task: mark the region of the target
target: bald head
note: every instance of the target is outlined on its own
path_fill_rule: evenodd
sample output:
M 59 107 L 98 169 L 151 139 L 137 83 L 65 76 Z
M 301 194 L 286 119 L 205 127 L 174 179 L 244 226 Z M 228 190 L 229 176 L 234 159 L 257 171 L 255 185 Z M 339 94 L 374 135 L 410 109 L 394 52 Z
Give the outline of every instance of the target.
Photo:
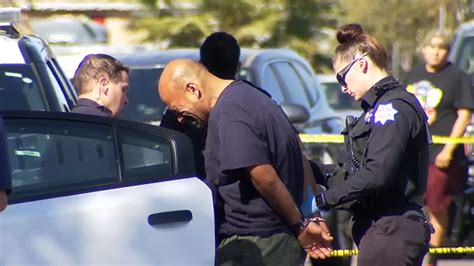
M 168 105 L 171 99 L 182 96 L 186 90 L 187 84 L 192 83 L 192 84 L 199 83 L 203 75 L 205 75 L 207 71 L 205 67 L 196 61 L 184 59 L 177 59 L 179 60 L 174 60 L 167 64 L 160 78 L 158 90 L 159 90 L 159 94 L 163 102 Z

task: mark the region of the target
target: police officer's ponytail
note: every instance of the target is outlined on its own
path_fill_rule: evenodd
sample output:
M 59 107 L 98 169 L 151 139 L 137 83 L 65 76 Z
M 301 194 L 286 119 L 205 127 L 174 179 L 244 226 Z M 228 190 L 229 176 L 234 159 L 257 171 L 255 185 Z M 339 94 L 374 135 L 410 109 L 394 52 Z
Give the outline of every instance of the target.
M 357 38 L 364 34 L 362 26 L 358 24 L 346 24 L 338 29 L 337 34 L 336 36 L 339 43 L 343 44 L 347 42 L 352 42 L 357 41 Z
M 341 26 L 336 33 L 336 38 L 340 44 L 336 47 L 333 59 L 333 63 L 339 58 L 349 62 L 356 57 L 355 56 L 365 53 L 367 53 L 370 58 L 376 66 L 387 71 L 388 55 L 384 47 L 373 37 L 365 33 L 361 25 L 356 23 L 352 23 Z

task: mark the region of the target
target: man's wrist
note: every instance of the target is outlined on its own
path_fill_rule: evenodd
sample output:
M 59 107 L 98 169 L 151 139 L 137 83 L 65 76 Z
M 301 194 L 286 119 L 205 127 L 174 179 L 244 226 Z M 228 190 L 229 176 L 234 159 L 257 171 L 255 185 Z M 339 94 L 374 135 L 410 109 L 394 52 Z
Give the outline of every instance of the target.
M 325 220 L 324 219 L 320 217 L 316 217 L 306 218 L 302 217 L 296 224 L 290 226 L 291 229 L 295 236 L 298 237 L 305 228 L 312 222 L 314 222 L 318 224 L 321 222 L 325 222 Z
M 298 222 L 292 225 L 290 225 L 290 228 L 293 233 L 297 238 L 299 235 L 305 227 L 305 218 L 302 216 Z

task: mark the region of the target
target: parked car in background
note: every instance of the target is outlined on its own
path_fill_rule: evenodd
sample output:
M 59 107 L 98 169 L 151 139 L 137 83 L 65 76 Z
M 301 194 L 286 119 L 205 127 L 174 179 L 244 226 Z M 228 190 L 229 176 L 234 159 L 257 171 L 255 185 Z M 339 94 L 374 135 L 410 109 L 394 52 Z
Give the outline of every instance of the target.
M 316 74 L 326 95 L 328 100 L 329 105 L 333 108 L 337 115 L 344 121 L 348 115 L 353 115 L 351 116 L 357 117 L 361 115 L 362 111 L 360 106 L 360 102 L 355 101 L 351 96 L 341 91 L 341 87 L 336 78 L 336 74 Z
M 106 27 L 93 21 L 70 16 L 60 16 L 62 17 L 44 18 L 35 18 L 30 20 L 30 26 L 32 33 L 41 37 L 51 44 L 89 44 L 108 43 L 108 32 Z
M 151 45 L 115 45 L 93 44 L 62 45 L 57 44 L 51 46 L 51 50 L 53 51 L 67 78 L 72 81 L 74 75 L 77 68 L 86 55 L 91 54 L 95 54 L 102 53 L 114 55 L 114 54 L 123 53 L 131 54 L 150 50 L 155 46 Z
M 467 187 L 462 198 L 456 199 L 456 206 L 457 206 L 453 223 L 450 238 L 451 241 L 458 245 L 469 246 L 474 245 L 474 159 L 474 144 L 470 143 L 465 144 L 465 149 L 469 162 L 469 173 L 467 181 Z M 474 95 L 474 20 L 461 25 L 457 30 L 453 40 L 448 58 L 449 61 L 455 64 L 470 75 L 473 92 Z M 474 115 L 472 116 L 471 123 L 467 128 L 466 133 L 467 136 L 474 136 Z
M 66 77 L 47 43 L 41 38 L 31 35 L 23 35 L 17 31 L 13 24 L 19 20 L 20 14 L 19 9 L 0 9 L 0 46 L 2 50 L 2 56 L 0 56 L 0 110 L 28 110 L 51 111 L 69 111 L 73 106 L 76 100 L 76 93 L 72 85 Z
M 128 96 L 129 102 L 122 112 L 121 117 L 129 120 L 145 122 L 150 124 L 159 125 L 161 119 L 166 107 L 159 98 L 157 90 L 157 85 L 166 64 L 175 59 L 184 58 L 194 60 L 199 60 L 199 54 L 198 50 L 186 49 L 175 49 L 164 51 L 150 51 L 120 54 L 113 55 L 130 68 L 129 79 L 129 85 Z
M 13 188 L 9 198 L 9 206 L 0 217 L 0 265 L 214 265 L 215 244 L 213 203 L 211 190 L 196 176 L 191 142 L 186 136 L 174 131 L 141 123 L 110 118 L 68 113 L 38 112 L 2 112 L 7 134 L 13 181 Z
M 241 49 L 241 67 L 236 78 L 249 80 L 255 85 L 268 91 L 274 100 L 281 105 L 298 130 L 303 133 L 316 134 L 339 134 L 343 128 L 343 122 L 330 107 L 327 102 L 326 97 L 312 68 L 304 59 L 289 49 Z M 129 79 L 130 88 L 128 93 L 129 103 L 123 112 L 123 118 L 155 124 L 159 123 L 165 107 L 160 100 L 156 90 L 156 86 L 162 71 L 168 62 L 180 58 L 199 60 L 199 49 L 175 49 L 164 51 L 151 51 L 139 53 L 115 55 L 118 59 L 131 68 Z M 306 145 L 308 154 L 313 158 L 322 159 L 328 162 L 334 160 L 334 152 L 325 145 Z

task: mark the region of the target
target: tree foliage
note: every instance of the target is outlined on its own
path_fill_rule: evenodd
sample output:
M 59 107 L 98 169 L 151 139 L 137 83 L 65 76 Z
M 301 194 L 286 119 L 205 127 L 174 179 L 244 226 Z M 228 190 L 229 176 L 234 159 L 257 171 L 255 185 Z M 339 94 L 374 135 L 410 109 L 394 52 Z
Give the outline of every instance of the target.
M 405 71 L 411 66 L 421 40 L 428 30 L 439 27 L 440 6 L 444 6 L 446 11 L 446 30 L 454 30 L 466 12 L 469 0 L 372 0 L 368 1 L 352 0 L 234 0 L 230 1 L 214 0 L 183 0 L 179 1 L 167 0 L 139 0 L 150 7 L 150 16 L 135 21 L 131 24 L 134 29 L 147 31 L 147 41 L 164 43 L 169 47 L 198 47 L 206 36 L 215 31 L 225 31 L 235 36 L 243 47 L 290 47 L 312 62 L 317 71 L 328 71 L 331 66 L 330 61 L 331 53 L 337 44 L 334 33 L 337 26 L 351 22 L 360 23 L 368 33 L 380 40 L 391 54 L 395 56 L 394 61 Z M 331 32 L 329 36 L 324 32 Z
M 326 1 L 302 0 L 235 0 L 231 1 L 211 0 L 195 1 L 195 7 L 191 9 L 184 9 L 179 4 L 167 5 L 167 9 L 162 9 L 151 16 L 137 20 L 131 25 L 135 29 L 147 29 L 148 34 L 146 40 L 156 42 L 165 42 L 171 47 L 198 47 L 205 37 L 215 31 L 225 31 L 235 36 L 241 46 L 257 48 L 268 47 L 290 47 L 311 61 L 320 53 L 317 40 L 315 38 L 317 32 L 328 24 L 335 23 L 333 17 L 327 16 L 332 10 L 333 5 Z M 156 6 L 155 0 L 143 0 L 147 5 Z
M 372 0 L 366 4 L 361 4 L 360 0 L 346 0 L 339 3 L 338 24 L 340 25 L 351 22 L 357 22 L 364 26 L 365 31 L 379 40 L 383 44 L 390 54 L 394 54 L 396 58 L 392 58 L 404 71 L 408 70 L 413 64 L 412 59 L 416 58 L 422 41 L 427 32 L 436 29 L 440 29 L 440 7 L 444 6 L 446 11 L 447 10 L 443 29 L 452 33 L 460 22 L 456 16 L 465 6 L 465 1 L 455 0 Z M 393 49 L 399 49 L 398 53 Z

